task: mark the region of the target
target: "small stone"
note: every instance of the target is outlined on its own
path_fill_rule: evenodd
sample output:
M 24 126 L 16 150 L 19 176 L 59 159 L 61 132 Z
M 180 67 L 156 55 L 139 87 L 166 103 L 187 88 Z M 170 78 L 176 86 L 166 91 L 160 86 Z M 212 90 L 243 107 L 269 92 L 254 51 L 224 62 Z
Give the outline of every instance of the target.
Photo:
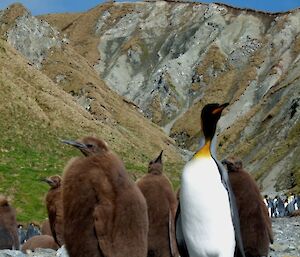
M 286 251 L 289 247 L 289 246 L 284 244 L 278 243 L 272 243 L 274 244 L 270 246 L 270 249 L 276 252 L 277 251 Z
M 52 249 L 46 249 L 37 248 L 34 252 L 30 252 L 28 255 L 28 256 L 33 257 L 55 257 L 56 255 L 56 251 Z
M 59 257 L 69 257 L 68 253 L 64 245 L 59 249 L 57 251 L 56 256 Z

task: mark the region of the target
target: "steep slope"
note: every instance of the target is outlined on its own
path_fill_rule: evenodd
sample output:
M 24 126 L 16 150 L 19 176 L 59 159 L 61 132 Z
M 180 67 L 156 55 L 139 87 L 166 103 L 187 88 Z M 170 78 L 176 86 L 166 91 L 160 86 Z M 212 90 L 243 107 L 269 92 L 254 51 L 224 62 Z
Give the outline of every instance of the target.
M 0 78 L 1 89 L 0 100 L 0 110 L 1 114 L 0 129 L 1 133 L 0 144 L 0 192 L 10 196 L 17 207 L 19 221 L 41 221 L 45 216 L 45 208 L 42 200 L 48 187 L 39 182 L 39 178 L 55 174 L 60 174 L 69 157 L 81 154 L 60 143 L 60 139 L 81 137 L 87 135 L 94 135 L 104 138 L 113 150 L 121 156 L 133 177 L 140 176 L 146 169 L 149 159 L 153 158 L 162 148 L 166 153 L 165 158 L 167 165 L 167 173 L 177 174 L 182 161 L 173 140 L 166 136 L 161 128 L 144 118 L 137 107 L 109 89 L 104 83 L 93 71 L 86 60 L 69 46 L 60 34 L 43 21 L 39 21 L 33 17 L 20 5 L 15 5 L 0 14 L 1 31 L 5 38 L 0 40 L 0 61 L 1 65 Z M 11 45 L 18 49 L 28 59 L 23 58 Z M 173 182 L 178 185 L 178 176 L 175 176 Z M 59 80 L 62 84 L 56 83 L 57 77 L 65 79 Z
M 165 135 L 160 128 L 143 117 L 135 104 L 123 98 L 107 87 L 95 72 L 86 59 L 70 46 L 67 38 L 61 36 L 61 33 L 49 26 L 49 24 L 30 15 L 27 11 L 23 14 L 23 10 L 18 18 L 14 20 L 14 27 L 4 32 L 7 36 L 7 42 L 15 48 L 29 60 L 29 64 L 36 68 L 43 74 L 50 78 L 57 88 L 71 94 L 76 102 L 95 120 L 111 129 L 121 129 L 125 137 L 126 135 L 123 129 L 131 133 L 134 138 L 132 142 L 141 140 L 140 135 L 151 138 L 152 144 L 148 146 L 143 144 L 142 149 L 147 148 L 152 149 L 156 147 L 160 144 L 162 139 L 170 144 L 170 157 L 174 160 L 178 159 L 177 151 L 172 144 L 172 140 Z M 12 12 L 21 7 L 18 5 L 14 5 L 6 12 Z M 35 58 L 36 51 L 42 53 L 40 58 Z M 6 19 L 1 21 L 6 24 Z M 122 141 L 119 146 L 123 146 Z
M 298 76 L 300 49 L 300 9 L 284 13 L 271 14 L 216 4 L 185 3 L 157 1 L 149 2 L 103 4 L 68 21 L 64 14 L 43 16 L 45 19 L 62 30 L 79 53 L 87 57 L 100 76 L 111 88 L 133 102 L 142 109 L 144 115 L 163 127 L 176 140 L 178 145 L 193 150 L 197 149 L 199 136 L 199 111 L 207 102 L 231 102 L 230 107 L 220 123 L 220 157 L 235 154 L 243 159 L 247 168 L 259 178 L 262 188 L 267 191 L 287 189 L 300 190 L 295 185 L 300 183 L 300 172 L 297 160 L 299 146 L 296 142 L 299 137 L 299 86 Z M 80 44 L 92 46 L 97 41 L 97 48 L 91 49 L 92 56 L 87 56 L 85 48 L 79 48 Z

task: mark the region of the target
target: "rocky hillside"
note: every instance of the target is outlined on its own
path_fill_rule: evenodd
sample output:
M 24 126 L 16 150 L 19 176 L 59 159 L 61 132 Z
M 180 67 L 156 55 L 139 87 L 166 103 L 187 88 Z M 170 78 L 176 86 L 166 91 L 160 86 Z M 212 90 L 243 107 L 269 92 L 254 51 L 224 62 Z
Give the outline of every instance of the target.
M 182 159 L 174 141 L 166 135 L 161 128 L 144 117 L 135 105 L 108 88 L 105 84 L 97 75 L 87 60 L 70 46 L 67 39 L 63 37 L 59 31 L 53 28 L 46 22 L 31 16 L 25 8 L 19 5 L 14 5 L 0 13 L 0 61 L 1 65 L 0 76 L 1 93 L 0 98 L 0 110 L 1 114 L 0 129 L 1 133 L 0 142 L 0 192 L 9 196 L 17 208 L 19 221 L 39 221 L 45 218 L 45 208 L 43 202 L 44 195 L 48 187 L 39 182 L 39 178 L 55 174 L 61 174 L 64 166 L 70 157 L 81 154 L 60 143 L 60 139 L 74 139 L 88 135 L 94 135 L 105 139 L 111 148 L 121 156 L 133 177 L 141 176 L 147 169 L 148 162 L 163 149 L 167 172 L 171 175 L 175 175 L 173 182 L 178 185 L 178 174 L 182 163 Z
M 219 151 L 220 159 L 234 153 L 243 159 L 245 167 L 254 174 L 265 191 L 289 189 L 299 192 L 300 179 L 299 152 L 300 46 L 300 10 L 279 14 L 271 14 L 233 8 L 225 5 L 169 2 L 108 3 L 100 5 L 84 13 L 68 14 L 56 14 L 34 17 L 23 6 L 16 4 L 0 12 L 0 58 L 1 66 L 0 81 L 1 85 L 0 104 L 1 113 L 0 164 L 0 191 L 12 196 L 22 220 L 28 220 L 33 217 L 40 221 L 45 214 L 42 204 L 43 194 L 48 188 L 37 181 L 40 176 L 60 173 L 68 158 L 79 153 L 59 144 L 59 139 L 80 137 L 87 134 L 93 134 L 104 138 L 114 150 L 122 156 L 128 169 L 137 177 L 145 171 L 148 160 L 164 148 L 167 171 L 177 187 L 182 159 L 178 146 L 193 151 L 197 148 L 200 134 L 199 112 L 203 105 L 209 102 L 231 102 L 219 125 Z
M 145 116 L 163 127 L 176 141 L 179 146 L 193 150 L 197 149 L 199 136 L 199 112 L 205 103 L 230 101 L 230 105 L 220 123 L 220 157 L 236 154 L 244 160 L 245 165 L 259 180 L 263 190 L 270 191 L 287 189 L 300 190 L 294 186 L 300 183 L 299 149 L 300 81 L 300 10 L 274 14 L 234 8 L 229 6 L 216 4 L 186 3 L 157 1 L 157 2 L 121 3 L 109 3 L 98 6 L 85 13 L 75 14 L 60 14 L 41 16 L 64 35 L 75 50 L 87 59 L 108 86 L 138 106 Z

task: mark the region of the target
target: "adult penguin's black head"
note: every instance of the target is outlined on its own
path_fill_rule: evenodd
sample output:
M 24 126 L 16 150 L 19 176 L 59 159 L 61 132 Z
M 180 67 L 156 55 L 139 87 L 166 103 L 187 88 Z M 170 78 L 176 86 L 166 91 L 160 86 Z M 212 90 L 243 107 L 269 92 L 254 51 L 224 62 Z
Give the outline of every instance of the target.
M 212 139 L 215 133 L 218 120 L 220 119 L 223 109 L 229 105 L 229 103 L 220 104 L 216 103 L 210 103 L 212 104 L 208 104 L 203 107 L 201 115 L 202 127 L 203 132 L 206 139 Z

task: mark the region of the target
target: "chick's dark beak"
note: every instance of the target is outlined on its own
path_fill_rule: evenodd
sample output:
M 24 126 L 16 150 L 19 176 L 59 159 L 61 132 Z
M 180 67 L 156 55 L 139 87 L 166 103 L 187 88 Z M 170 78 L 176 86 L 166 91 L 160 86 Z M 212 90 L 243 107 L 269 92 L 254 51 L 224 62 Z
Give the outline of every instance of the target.
M 163 149 L 160 153 L 160 154 L 154 162 L 157 163 L 162 163 L 162 159 Z
M 43 182 L 50 184 L 54 182 L 50 179 L 46 178 L 41 178 L 40 181 Z
M 84 149 L 89 148 L 84 144 L 76 141 L 66 140 L 61 140 L 62 143 L 70 145 L 80 149 Z

